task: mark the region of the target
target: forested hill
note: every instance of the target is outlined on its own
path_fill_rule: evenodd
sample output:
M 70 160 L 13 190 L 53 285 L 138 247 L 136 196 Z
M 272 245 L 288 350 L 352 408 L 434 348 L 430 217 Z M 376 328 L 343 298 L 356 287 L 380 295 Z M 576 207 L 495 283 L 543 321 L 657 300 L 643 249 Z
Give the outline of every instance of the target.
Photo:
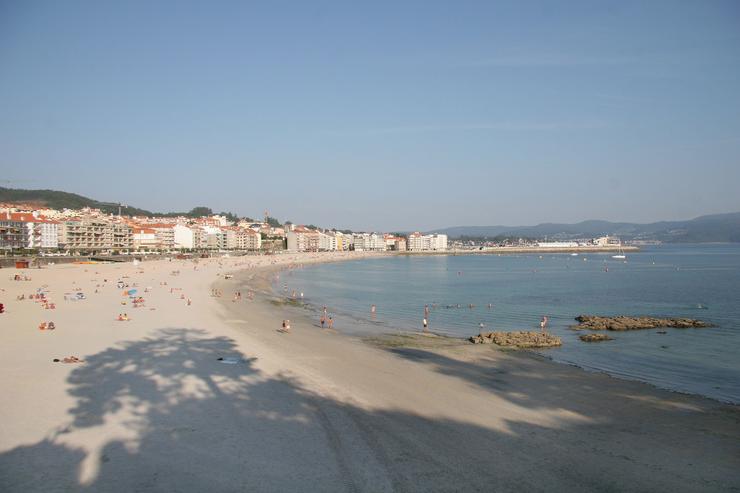
M 80 209 L 86 207 L 98 209 L 106 213 L 118 214 L 119 210 L 119 203 L 111 202 L 103 202 L 73 193 L 53 190 L 36 190 L 14 189 L 0 187 L 0 203 L 32 204 L 55 209 Z M 188 212 L 176 212 L 158 213 L 126 205 L 121 205 L 121 214 L 132 216 L 164 216 L 169 217 L 180 216 L 197 217 L 209 215 L 214 212 L 209 208 L 201 206 L 195 208 Z M 236 216 L 227 212 L 220 213 L 235 221 Z

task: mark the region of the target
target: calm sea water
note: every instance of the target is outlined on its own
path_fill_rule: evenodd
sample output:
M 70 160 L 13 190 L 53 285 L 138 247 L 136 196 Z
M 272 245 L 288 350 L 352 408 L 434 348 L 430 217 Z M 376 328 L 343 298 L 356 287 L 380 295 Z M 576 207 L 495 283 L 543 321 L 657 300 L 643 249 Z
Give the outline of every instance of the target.
M 304 298 L 316 312 L 325 304 L 336 319 L 335 326 L 343 332 L 360 333 L 421 329 L 425 303 L 430 305 L 429 326 L 435 332 L 464 337 L 478 333 L 481 322 L 487 330 L 538 329 L 541 316 L 549 316 L 549 330 L 563 338 L 563 347 L 541 351 L 552 359 L 626 378 L 642 380 L 664 388 L 703 395 L 740 404 L 740 245 L 661 245 L 628 254 L 625 262 L 604 254 L 489 255 L 394 257 L 313 266 L 284 273 L 274 288 L 283 295 L 286 289 L 304 293 Z M 643 315 L 699 318 L 717 325 L 707 329 L 667 329 L 666 336 L 651 330 L 610 333 L 615 341 L 585 344 L 576 337 L 581 333 L 568 328 L 581 313 L 605 315 Z M 377 306 L 374 318 L 371 313 L 372 304 Z

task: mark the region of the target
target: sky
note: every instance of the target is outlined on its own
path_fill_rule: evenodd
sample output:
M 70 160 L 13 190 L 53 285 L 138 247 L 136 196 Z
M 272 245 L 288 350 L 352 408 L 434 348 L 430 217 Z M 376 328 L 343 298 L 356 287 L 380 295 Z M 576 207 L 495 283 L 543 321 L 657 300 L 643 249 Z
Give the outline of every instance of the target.
M 328 227 L 390 231 L 425 230 L 460 225 L 519 225 L 599 219 L 636 222 L 687 219 L 703 214 L 740 211 L 740 1 L 533 1 L 305 2 L 0 1 L 0 187 L 57 189 L 156 211 L 187 210 L 200 205 L 253 217 L 265 211 L 282 220 Z

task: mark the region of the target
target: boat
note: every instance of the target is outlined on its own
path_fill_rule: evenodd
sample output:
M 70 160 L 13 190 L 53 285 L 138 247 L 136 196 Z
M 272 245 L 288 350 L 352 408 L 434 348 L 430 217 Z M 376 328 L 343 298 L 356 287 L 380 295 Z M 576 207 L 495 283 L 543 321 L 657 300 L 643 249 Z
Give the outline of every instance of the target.
M 575 252 L 570 254 L 572 256 L 578 256 L 579 254 Z
M 617 254 L 611 256 L 611 258 L 616 259 L 626 259 L 626 256 L 623 251 L 621 245 L 620 246 Z

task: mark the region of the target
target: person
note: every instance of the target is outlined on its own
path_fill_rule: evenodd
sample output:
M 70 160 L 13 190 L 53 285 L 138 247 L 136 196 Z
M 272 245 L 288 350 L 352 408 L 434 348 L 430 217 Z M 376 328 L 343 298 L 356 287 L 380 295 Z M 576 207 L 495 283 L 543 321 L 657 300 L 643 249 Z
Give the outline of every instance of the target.
M 428 322 L 426 318 L 424 318 L 423 321 L 423 325 L 424 331 L 427 331 L 428 326 Z
M 43 323 L 39 324 L 39 330 L 46 330 L 47 328 L 47 323 L 45 322 L 41 322 Z
M 548 322 L 548 318 L 547 316 L 543 316 L 540 323 L 541 331 L 544 332 L 546 331 L 546 327 Z
M 47 330 L 55 330 L 55 326 L 54 322 L 49 322 L 47 326 Z
M 373 304 L 371 306 L 371 313 L 374 314 L 376 313 L 376 306 L 377 305 Z
M 333 318 L 330 316 L 328 320 L 328 327 L 329 329 L 333 329 Z
M 187 306 L 191 306 L 191 300 L 189 297 L 187 300 Z
M 322 328 L 324 328 L 324 327 L 326 320 L 325 316 L 323 314 L 320 318 L 320 323 Z
M 4 313 L 5 307 L 4 309 L 4 304 L 2 303 L 0 303 L 0 314 L 3 313 Z
M 424 316 L 427 317 L 428 317 L 429 313 L 429 305 L 425 305 L 424 308 Z
M 485 326 L 486 325 L 482 322 L 480 322 L 479 327 L 479 328 L 482 332 L 484 328 Z

